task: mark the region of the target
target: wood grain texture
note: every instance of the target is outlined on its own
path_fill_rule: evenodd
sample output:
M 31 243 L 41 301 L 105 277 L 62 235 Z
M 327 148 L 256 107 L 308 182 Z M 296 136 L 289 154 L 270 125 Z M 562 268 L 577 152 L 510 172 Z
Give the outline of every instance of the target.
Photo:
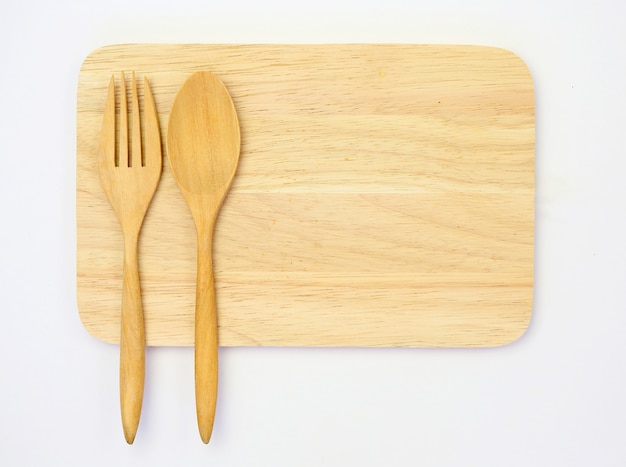
M 114 215 L 98 182 L 97 147 L 108 80 L 114 71 L 134 69 L 149 76 L 160 119 L 161 135 L 166 135 L 169 112 L 177 90 L 194 71 L 214 72 L 226 84 L 236 107 L 241 127 L 241 153 L 238 170 L 215 227 L 214 262 L 220 345 L 311 346 L 403 346 L 474 347 L 504 345 L 518 338 L 526 330 L 532 313 L 534 221 L 534 89 L 528 69 L 518 57 L 505 50 L 487 47 L 419 45 L 118 45 L 97 50 L 86 58 L 79 75 L 77 119 L 77 294 L 80 317 L 89 333 L 107 342 L 119 342 L 119 307 L 123 246 Z M 192 217 L 166 163 L 162 179 L 142 229 L 139 255 L 147 345 L 193 345 L 196 239 Z

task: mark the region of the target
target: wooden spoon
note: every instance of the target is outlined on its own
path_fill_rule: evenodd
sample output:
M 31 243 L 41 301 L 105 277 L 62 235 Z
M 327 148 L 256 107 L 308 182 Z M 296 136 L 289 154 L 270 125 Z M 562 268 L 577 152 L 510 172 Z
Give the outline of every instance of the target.
M 240 150 L 240 130 L 235 107 L 224 84 L 210 72 L 197 72 L 187 79 L 176 96 L 170 113 L 167 137 L 167 150 L 172 171 L 190 209 L 196 226 L 198 241 L 196 302 L 195 321 L 195 383 L 197 416 L 200 435 L 204 443 L 208 443 L 212 433 L 216 404 L 218 371 L 217 354 L 218 344 L 216 304 L 212 263 L 212 248 L 214 225 L 222 203 L 236 171 Z

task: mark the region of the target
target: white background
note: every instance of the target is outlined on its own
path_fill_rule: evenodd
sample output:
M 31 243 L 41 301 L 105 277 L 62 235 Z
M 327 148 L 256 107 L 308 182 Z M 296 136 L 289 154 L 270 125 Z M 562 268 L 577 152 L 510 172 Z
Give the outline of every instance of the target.
M 0 213 L 0 466 L 626 466 L 626 19 L 624 3 L 610 0 L 579 1 L 409 0 L 359 1 L 317 0 L 301 4 L 275 0 L 206 2 L 186 0 L 52 2 L 6 1 L 0 9 Z M 214 435 L 208 447 L 201 443 L 196 429 L 193 389 L 193 353 L 191 348 L 149 348 L 147 355 L 147 376 L 143 415 L 134 446 L 124 444 L 118 408 L 118 347 L 99 342 L 82 329 L 75 301 L 75 109 L 78 72 L 84 57 L 100 46 L 123 42 L 238 43 L 279 42 L 392 42 L 478 44 L 506 47 L 524 58 L 534 76 L 536 90 L 536 281 L 533 319 L 527 333 L 513 345 L 491 350 L 226 348 L 220 351 L 220 395 Z

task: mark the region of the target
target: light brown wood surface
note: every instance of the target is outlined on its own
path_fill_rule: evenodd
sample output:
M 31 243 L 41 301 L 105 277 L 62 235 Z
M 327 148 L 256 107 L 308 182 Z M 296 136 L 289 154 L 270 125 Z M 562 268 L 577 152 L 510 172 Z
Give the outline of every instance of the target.
M 214 226 L 221 206 L 235 174 L 240 153 L 240 130 L 236 110 L 226 87 L 215 75 L 207 71 L 200 71 L 191 75 L 179 90 L 173 103 L 168 122 L 167 149 L 172 173 L 190 209 L 196 228 L 198 246 L 195 315 L 195 389 L 198 426 L 202 442 L 208 443 L 212 434 L 216 404 L 218 377 L 218 330 L 212 254 Z
M 123 246 L 113 212 L 97 180 L 97 150 L 107 85 L 112 73 L 132 69 L 149 77 L 164 136 L 175 92 L 194 71 L 211 71 L 226 85 L 236 107 L 241 127 L 241 153 L 238 169 L 215 226 L 214 261 L 220 345 L 309 346 L 400 346 L 473 347 L 503 345 L 516 339 L 526 330 L 532 313 L 534 221 L 534 93 L 531 75 L 518 56 L 498 48 L 462 46 L 377 45 L 118 45 L 97 50 L 86 58 L 79 75 L 77 119 L 77 292 L 80 317 L 88 332 L 107 342 L 119 342 L 119 308 Z M 142 229 L 139 251 L 147 345 L 193 345 L 197 240 L 192 217 L 166 163 L 162 179 Z

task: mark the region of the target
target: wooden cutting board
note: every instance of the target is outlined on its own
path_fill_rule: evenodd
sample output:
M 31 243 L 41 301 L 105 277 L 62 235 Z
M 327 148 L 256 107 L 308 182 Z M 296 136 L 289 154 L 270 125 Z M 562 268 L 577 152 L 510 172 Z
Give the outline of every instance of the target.
M 97 50 L 87 57 L 79 73 L 77 116 L 77 291 L 79 314 L 88 332 L 107 342 L 118 343 L 123 247 L 120 228 L 100 185 L 96 162 L 107 85 L 112 74 L 135 70 L 139 79 L 149 78 L 160 118 L 164 157 L 163 175 L 140 237 L 140 265 L 148 345 L 193 345 L 196 254 L 196 239 L 192 218 L 170 172 L 165 143 L 169 113 L 176 91 L 193 71 L 211 70 L 228 86 L 241 123 L 242 149 L 238 171 L 217 223 L 214 250 L 220 344 L 228 346 L 396 346 L 475 347 L 504 345 L 518 338 L 528 326 L 532 311 L 534 223 L 534 89 L 528 69 L 516 55 L 498 48 L 467 46 L 406 45 L 116 45 Z

